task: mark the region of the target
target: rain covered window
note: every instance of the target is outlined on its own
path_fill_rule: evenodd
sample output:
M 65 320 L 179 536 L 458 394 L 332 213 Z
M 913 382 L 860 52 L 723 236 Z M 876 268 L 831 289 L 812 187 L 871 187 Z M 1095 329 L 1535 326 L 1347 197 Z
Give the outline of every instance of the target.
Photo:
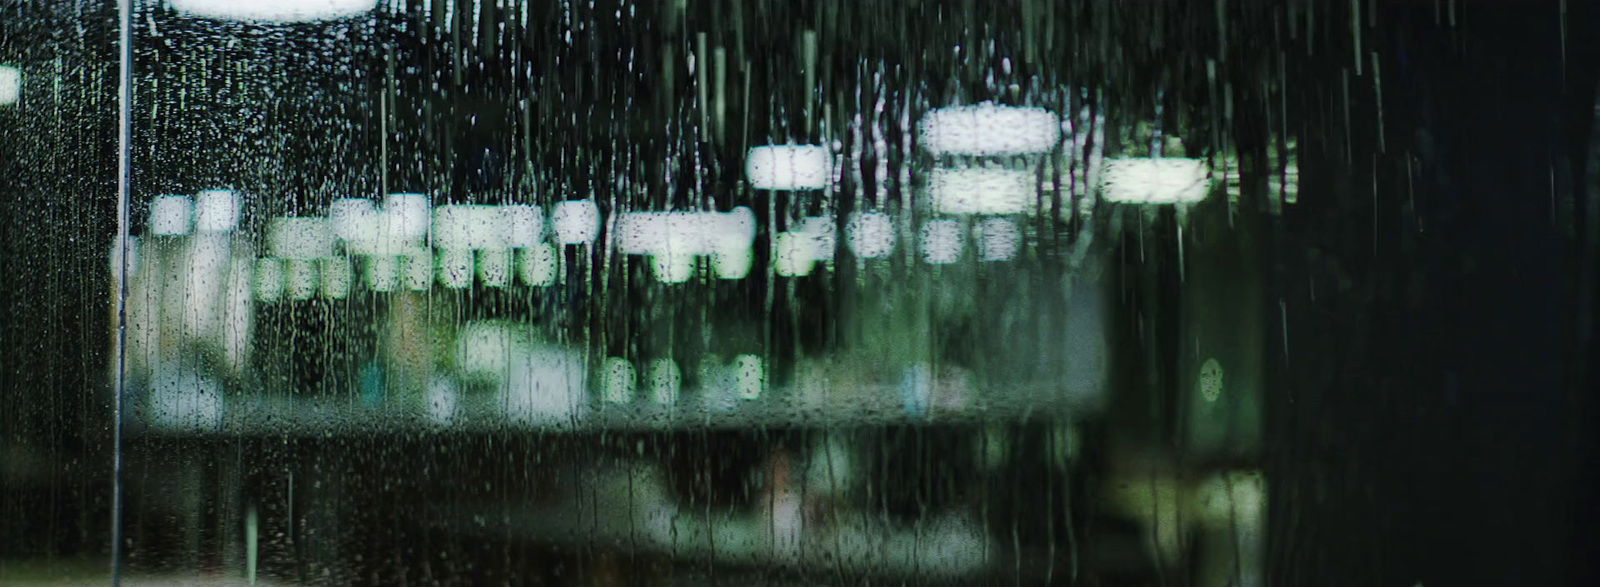
M 0 585 L 942 584 L 1187 585 L 1577 583 L 1597 575 L 1575 545 L 1596 544 L 1592 461 L 1596 204 L 1591 160 L 1600 12 L 1563 2 L 1343 1 L 219 0 L 0 1 Z

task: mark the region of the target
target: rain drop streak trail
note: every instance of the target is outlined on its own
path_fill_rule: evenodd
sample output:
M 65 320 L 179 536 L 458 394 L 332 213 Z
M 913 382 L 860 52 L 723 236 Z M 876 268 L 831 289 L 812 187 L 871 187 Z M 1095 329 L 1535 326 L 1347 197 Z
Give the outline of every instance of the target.
M 122 498 L 123 402 L 126 378 L 127 302 L 130 292 L 127 278 L 130 228 L 131 166 L 129 146 L 131 131 L 132 65 L 131 35 L 132 0 L 118 0 L 119 51 L 118 94 L 118 132 L 117 259 L 117 342 L 114 350 L 117 363 L 116 376 L 113 388 L 113 434 L 110 539 L 110 561 L 111 583 L 113 587 L 120 587 L 122 516 Z

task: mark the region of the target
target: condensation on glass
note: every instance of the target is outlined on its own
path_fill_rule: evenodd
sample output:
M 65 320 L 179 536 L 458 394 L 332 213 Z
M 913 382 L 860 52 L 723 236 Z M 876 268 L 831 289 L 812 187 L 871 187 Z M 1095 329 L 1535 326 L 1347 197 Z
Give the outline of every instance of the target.
M 1290 126 L 1283 50 L 1241 57 L 1223 7 L 1210 14 L 1223 34 L 1192 47 L 1174 34 L 1194 12 L 1176 3 L 1065 3 L 424 0 L 133 0 L 130 15 L 128 226 L 116 235 L 114 150 L 73 144 L 115 136 L 114 28 L 86 34 L 57 58 L 6 39 L 0 59 L 0 125 L 69 105 L 95 124 L 50 130 L 6 152 L 6 181 L 27 201 L 53 191 L 95 194 L 45 206 L 50 216 L 4 225 L 74 251 L 23 257 L 49 277 L 8 270 L 2 278 L 43 297 L 63 287 L 95 292 L 60 299 L 111 301 L 52 337 L 51 372 L 86 390 L 67 409 L 96 412 L 121 399 L 121 574 L 129 579 L 253 584 L 792 583 L 906 582 L 1265 585 L 1268 481 L 1259 466 L 1266 364 L 1290 343 L 1266 337 L 1282 308 L 1262 287 L 1262 259 L 1252 247 L 1299 194 L 1297 130 Z M 98 171 L 20 168 L 40 149 Z M 48 327 L 67 311 L 10 305 L 11 319 Z M 80 521 L 91 543 L 113 513 L 98 501 Z M 37 498 L 7 492 L 8 509 L 35 508 Z M 1295 28 L 1301 14 L 1246 15 Z

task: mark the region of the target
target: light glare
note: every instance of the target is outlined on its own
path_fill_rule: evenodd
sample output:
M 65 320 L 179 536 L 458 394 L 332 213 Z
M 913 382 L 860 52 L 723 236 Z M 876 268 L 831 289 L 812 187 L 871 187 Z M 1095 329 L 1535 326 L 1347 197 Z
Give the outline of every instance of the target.
M 974 106 L 959 106 L 936 109 L 926 115 L 919 126 L 921 146 L 935 155 L 956 154 L 987 156 L 1014 155 L 1049 151 L 1057 144 L 1060 131 L 1058 120 L 1052 112 L 1039 108 L 1002 106 L 985 103 Z
M 337 19 L 370 11 L 376 6 L 376 0 L 170 0 L 173 8 L 183 14 L 208 18 L 263 22 L 299 22 Z
M 172 236 L 185 235 L 189 233 L 192 210 L 192 202 L 188 196 L 160 196 L 153 200 L 150 213 L 150 232 L 155 235 L 166 236 Z
M 799 190 L 822 189 L 828 186 L 831 173 L 831 155 L 826 147 L 811 145 L 770 145 L 751 148 L 747 156 L 746 166 L 747 176 L 752 187 L 765 190 Z
M 22 78 L 20 70 L 14 67 L 6 66 L 0 66 L 0 106 L 12 104 L 20 100 Z
M 1107 201 L 1121 203 L 1146 204 L 1193 203 L 1204 200 L 1211 188 L 1211 181 L 1204 161 L 1199 159 L 1177 158 L 1131 158 L 1110 160 L 1106 162 L 1102 185 L 1103 194 Z

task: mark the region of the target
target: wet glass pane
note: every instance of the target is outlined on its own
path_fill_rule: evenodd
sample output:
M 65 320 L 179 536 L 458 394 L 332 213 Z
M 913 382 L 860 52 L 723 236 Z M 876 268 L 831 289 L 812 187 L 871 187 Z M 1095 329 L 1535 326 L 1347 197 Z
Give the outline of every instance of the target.
M 92 3 L 0 2 L 0 584 L 106 583 L 109 578 L 112 510 L 113 410 L 115 291 L 110 252 L 116 242 L 118 193 L 117 10 Z
M 1281 585 L 1582 584 L 1595 577 L 1593 376 L 1598 220 L 1595 151 L 1600 11 L 1581 3 L 1220 1 L 242 0 L 0 1 L 0 528 L 0 584 L 204 585 L 847 584 Z

